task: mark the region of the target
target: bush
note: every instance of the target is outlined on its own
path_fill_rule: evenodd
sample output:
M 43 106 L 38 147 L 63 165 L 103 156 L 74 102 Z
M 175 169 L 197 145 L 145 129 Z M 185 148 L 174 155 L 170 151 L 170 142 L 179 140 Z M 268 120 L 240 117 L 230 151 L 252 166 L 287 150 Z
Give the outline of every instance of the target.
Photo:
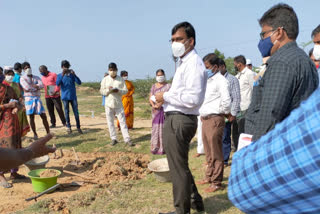
M 149 98 L 149 94 L 152 86 L 155 82 L 155 79 L 148 78 L 146 79 L 138 79 L 132 82 L 135 88 L 135 94 L 136 94 L 140 97 L 147 99 Z

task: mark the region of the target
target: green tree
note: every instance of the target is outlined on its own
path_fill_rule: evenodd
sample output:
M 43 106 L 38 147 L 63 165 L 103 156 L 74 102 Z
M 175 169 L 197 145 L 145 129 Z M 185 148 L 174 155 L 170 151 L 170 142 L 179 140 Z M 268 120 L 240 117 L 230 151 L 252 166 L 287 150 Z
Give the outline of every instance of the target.
M 217 49 L 215 49 L 214 51 L 214 55 L 215 53 L 218 57 L 219 58 L 225 60 L 225 58 L 224 54 Z

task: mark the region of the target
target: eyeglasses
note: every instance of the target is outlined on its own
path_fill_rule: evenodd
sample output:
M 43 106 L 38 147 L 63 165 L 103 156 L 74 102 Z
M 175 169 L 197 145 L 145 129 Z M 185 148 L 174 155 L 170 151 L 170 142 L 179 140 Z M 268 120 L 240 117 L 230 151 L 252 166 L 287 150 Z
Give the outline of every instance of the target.
M 262 41 L 263 40 L 266 33 L 268 33 L 274 31 L 274 32 L 278 29 L 271 29 L 271 30 L 263 32 L 260 33 L 260 37 Z M 279 28 L 284 30 L 286 30 L 282 27 Z M 272 32 L 271 36 L 273 34 Z
M 265 34 L 276 30 L 272 29 L 271 30 L 263 32 L 260 33 L 260 37 L 262 41 L 263 40 L 265 35 Z

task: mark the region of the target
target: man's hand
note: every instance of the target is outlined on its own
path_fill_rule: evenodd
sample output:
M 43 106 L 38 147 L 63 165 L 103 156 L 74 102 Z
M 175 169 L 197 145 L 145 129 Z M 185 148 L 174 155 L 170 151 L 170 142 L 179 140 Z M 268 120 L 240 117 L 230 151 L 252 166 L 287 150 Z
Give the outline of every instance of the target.
M 164 101 L 163 96 L 164 92 L 160 92 L 155 94 L 156 102 L 157 103 L 164 103 Z
M 72 70 L 70 70 L 70 73 L 75 76 L 75 72 Z
M 52 139 L 53 135 L 50 133 L 45 136 L 46 137 L 41 138 L 38 140 L 34 142 L 29 146 L 26 148 L 31 151 L 32 151 L 33 155 L 32 159 L 33 158 L 40 157 L 49 153 L 51 153 L 55 152 L 56 148 L 54 147 L 50 147 L 46 146 L 46 143 Z
M 236 117 L 230 114 L 228 116 L 228 121 L 230 122 L 234 122 L 232 121 L 236 120 Z

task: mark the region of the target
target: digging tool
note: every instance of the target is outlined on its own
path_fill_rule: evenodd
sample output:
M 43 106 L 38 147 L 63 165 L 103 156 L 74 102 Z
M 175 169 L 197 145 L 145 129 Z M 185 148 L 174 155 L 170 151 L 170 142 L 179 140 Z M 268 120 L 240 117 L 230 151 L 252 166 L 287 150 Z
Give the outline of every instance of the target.
M 53 186 L 44 191 L 37 195 L 36 196 L 25 199 L 25 201 L 29 201 L 33 200 L 37 201 L 37 198 L 41 197 L 43 195 L 52 191 L 56 189 L 61 185 L 59 184 L 57 184 Z
M 79 165 L 80 164 L 80 160 L 73 146 L 72 148 L 76 161 L 76 165 Z
M 90 177 L 77 173 L 66 170 L 63 170 L 64 173 L 65 171 L 65 173 L 77 176 L 87 180 L 95 180 L 95 178 Z

